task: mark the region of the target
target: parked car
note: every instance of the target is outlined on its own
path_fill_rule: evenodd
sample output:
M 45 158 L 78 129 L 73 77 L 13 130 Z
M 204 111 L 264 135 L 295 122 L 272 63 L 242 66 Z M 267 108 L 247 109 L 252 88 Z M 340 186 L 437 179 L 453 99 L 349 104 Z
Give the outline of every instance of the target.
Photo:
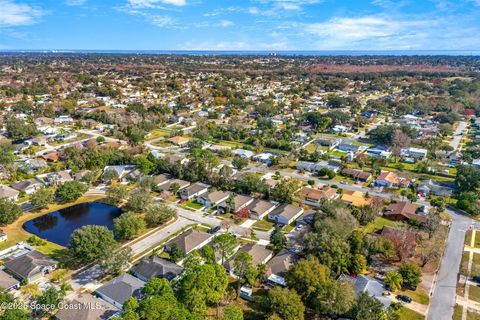
M 214 234 L 221 230 L 221 227 L 219 226 L 215 226 L 217 227 L 214 227 L 208 230 L 207 232 L 210 234 Z
M 409 297 L 404 295 L 398 295 L 396 296 L 397 300 L 399 300 L 407 303 L 411 303 L 412 301 L 413 300 Z

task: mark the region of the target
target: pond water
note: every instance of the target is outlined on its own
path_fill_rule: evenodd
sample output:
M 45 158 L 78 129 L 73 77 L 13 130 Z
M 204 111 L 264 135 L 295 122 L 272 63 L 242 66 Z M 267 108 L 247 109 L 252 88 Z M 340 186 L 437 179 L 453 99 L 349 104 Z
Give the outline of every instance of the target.
M 96 202 L 89 202 L 76 205 L 55 211 L 34 219 L 28 221 L 22 226 L 26 231 L 47 240 L 58 244 L 62 246 L 67 246 L 71 235 L 76 229 L 86 225 L 95 225 L 104 226 L 112 230 L 113 228 L 113 219 L 121 215 L 121 210 L 114 206 Z

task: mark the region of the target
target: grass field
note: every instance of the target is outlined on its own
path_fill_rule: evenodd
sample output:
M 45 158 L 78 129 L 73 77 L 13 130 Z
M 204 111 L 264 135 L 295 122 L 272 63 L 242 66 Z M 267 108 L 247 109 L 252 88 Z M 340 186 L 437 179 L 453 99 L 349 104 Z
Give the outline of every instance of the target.
M 183 207 L 192 208 L 190 209 L 198 210 L 202 208 L 203 206 L 203 205 L 196 202 L 196 200 L 191 200 L 183 202 L 181 206 Z
M 411 297 L 413 301 L 423 305 L 428 305 L 429 303 L 429 295 L 424 289 L 418 288 L 414 291 L 410 290 L 405 290 L 398 293 L 404 295 Z
M 480 320 L 480 313 L 479 313 L 472 311 L 468 310 L 467 313 L 467 320 Z
M 403 307 L 401 309 L 397 311 L 398 316 L 399 314 L 400 320 L 424 320 L 425 318 L 423 315 L 407 308 Z
M 162 137 L 168 137 L 171 133 L 172 132 L 164 129 L 156 129 L 152 131 L 151 130 L 150 135 L 146 140 L 148 141 L 156 139 Z
M 470 285 L 469 288 L 469 299 L 478 302 L 480 302 L 480 287 L 478 287 L 474 285 Z
M 253 224 L 253 228 L 256 229 L 260 230 L 267 231 L 273 228 L 275 224 L 267 219 L 267 217 L 266 217 L 261 220 L 258 221 Z
M 454 314 L 452 320 L 461 320 L 462 318 L 463 307 L 459 305 L 455 305 L 454 312 Z
M 366 233 L 371 233 L 377 230 L 379 230 L 386 226 L 394 228 L 397 227 L 401 225 L 401 223 L 394 221 L 381 217 L 376 217 L 375 220 L 364 227 L 363 230 Z

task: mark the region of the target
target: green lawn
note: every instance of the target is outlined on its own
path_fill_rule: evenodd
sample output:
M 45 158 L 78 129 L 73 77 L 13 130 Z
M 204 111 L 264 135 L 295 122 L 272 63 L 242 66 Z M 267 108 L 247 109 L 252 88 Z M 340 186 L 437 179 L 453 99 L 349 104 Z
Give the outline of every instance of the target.
M 462 258 L 460 266 L 460 274 L 465 275 L 467 275 L 468 271 L 468 264 L 469 256 L 469 252 L 464 251 L 462 255 Z
M 150 132 L 151 135 L 146 139 L 147 141 L 150 140 L 156 139 L 162 137 L 168 137 L 171 133 L 172 132 L 164 129 L 156 129 Z
M 260 230 L 267 231 L 271 229 L 275 226 L 274 222 L 269 221 L 267 217 L 262 218 L 264 219 L 258 221 L 253 224 L 253 228 L 256 229 Z
M 424 289 L 418 288 L 414 291 L 410 290 L 405 290 L 400 292 L 399 294 L 405 295 L 410 297 L 414 301 L 420 304 L 424 305 L 428 305 L 429 303 L 429 295 Z
M 192 208 L 190 209 L 198 210 L 202 208 L 203 206 L 203 205 L 196 202 L 196 200 L 191 200 L 183 202 L 181 206 L 183 207 Z
M 466 233 L 465 240 L 465 245 L 469 246 L 471 242 L 472 234 L 472 230 L 468 230 Z
M 377 230 L 379 230 L 386 226 L 394 228 L 399 226 L 402 224 L 401 223 L 394 221 L 381 217 L 376 217 L 374 221 L 363 227 L 363 231 L 366 233 L 371 233 Z
M 480 302 L 480 287 L 478 287 L 474 285 L 470 285 L 469 288 L 469 299 L 478 302 Z
M 397 311 L 398 316 L 399 314 L 400 320 L 424 320 L 425 318 L 423 315 L 416 312 L 407 308 L 403 307 L 401 309 Z
M 462 318 L 463 307 L 459 305 L 455 305 L 453 319 L 451 320 L 461 320 Z
M 476 313 L 478 312 L 468 310 L 467 313 L 467 320 L 480 320 L 480 313 Z
M 480 276 L 480 254 L 478 253 L 474 253 L 473 256 L 473 260 L 471 272 L 471 276 Z
M 479 248 L 480 246 L 480 231 L 477 231 L 476 234 L 475 238 L 474 245 L 475 248 Z

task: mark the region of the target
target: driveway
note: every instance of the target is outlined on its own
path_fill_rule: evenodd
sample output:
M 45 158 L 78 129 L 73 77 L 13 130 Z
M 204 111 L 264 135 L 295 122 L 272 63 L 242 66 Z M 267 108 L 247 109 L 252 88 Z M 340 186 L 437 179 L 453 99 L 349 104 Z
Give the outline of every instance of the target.
M 473 221 L 472 219 L 458 214 L 448 208 L 447 211 L 452 218 L 452 222 L 450 228 L 445 250 L 441 261 L 441 265 L 434 285 L 427 317 L 428 320 L 452 320 L 453 312 L 456 301 L 456 287 L 458 274 L 464 246 L 465 233 L 470 227 Z

